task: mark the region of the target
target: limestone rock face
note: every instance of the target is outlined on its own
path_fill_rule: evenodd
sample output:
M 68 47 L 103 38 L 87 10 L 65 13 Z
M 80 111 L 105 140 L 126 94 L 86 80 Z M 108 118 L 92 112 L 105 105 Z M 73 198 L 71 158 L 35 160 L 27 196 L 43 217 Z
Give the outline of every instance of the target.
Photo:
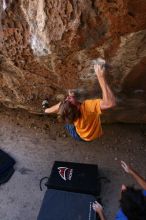
M 107 80 L 111 87 L 117 98 L 117 107 L 104 113 L 104 117 L 105 121 L 136 122 L 146 123 L 146 4 L 145 0 L 69 0 L 0 0 L 0 102 L 6 106 L 12 108 L 22 108 L 37 114 L 41 113 L 41 101 L 47 97 L 51 105 L 57 101 L 57 97 L 61 94 L 65 94 L 68 89 L 73 89 L 77 88 L 88 91 L 88 98 L 95 96 L 95 88 L 99 86 L 94 73 L 92 60 L 101 57 L 107 60 L 111 67 L 107 74 Z

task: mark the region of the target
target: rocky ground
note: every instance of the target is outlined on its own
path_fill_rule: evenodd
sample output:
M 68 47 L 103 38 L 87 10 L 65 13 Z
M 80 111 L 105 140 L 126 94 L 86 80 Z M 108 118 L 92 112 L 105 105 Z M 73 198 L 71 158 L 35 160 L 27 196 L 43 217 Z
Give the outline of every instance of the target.
M 104 132 L 104 136 L 99 140 L 94 141 L 90 143 L 78 142 L 71 139 L 62 128 L 62 125 L 58 125 L 55 118 L 50 118 L 47 116 L 34 116 L 23 111 L 11 110 L 1 108 L 0 113 L 0 148 L 11 154 L 16 160 L 16 170 L 10 181 L 6 184 L 0 186 L 0 219 L 5 220 L 36 220 L 45 191 L 41 192 L 39 188 L 39 182 L 41 178 L 50 174 L 52 165 L 55 160 L 72 161 L 77 162 L 98 164 L 101 175 L 108 177 L 112 181 L 109 183 L 102 183 L 102 200 L 108 220 L 114 219 L 115 214 L 118 209 L 120 194 L 120 187 L 122 183 L 129 184 L 135 184 L 132 178 L 125 174 L 120 167 L 120 161 L 121 159 L 132 165 L 146 178 L 146 168 L 145 164 L 146 160 L 146 126 L 142 125 L 126 124 L 112 124 L 103 126 Z

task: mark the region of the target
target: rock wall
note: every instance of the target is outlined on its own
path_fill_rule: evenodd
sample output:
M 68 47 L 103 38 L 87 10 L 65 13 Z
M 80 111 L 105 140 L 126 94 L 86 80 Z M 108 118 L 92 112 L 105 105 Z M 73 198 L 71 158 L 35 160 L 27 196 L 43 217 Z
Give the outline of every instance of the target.
M 41 101 L 45 98 L 49 98 L 50 105 L 56 102 L 58 95 L 65 93 L 67 89 L 76 88 L 87 89 L 90 98 L 95 93 L 94 89 L 98 83 L 95 76 L 93 68 L 92 60 L 98 57 L 103 57 L 111 64 L 111 68 L 107 75 L 107 80 L 111 87 L 117 98 L 117 107 L 111 111 L 105 112 L 104 117 L 105 121 L 136 122 L 146 123 L 146 33 L 146 0 L 63 0 L 0 0 L 0 102 L 10 108 L 22 108 L 34 113 L 41 114 Z

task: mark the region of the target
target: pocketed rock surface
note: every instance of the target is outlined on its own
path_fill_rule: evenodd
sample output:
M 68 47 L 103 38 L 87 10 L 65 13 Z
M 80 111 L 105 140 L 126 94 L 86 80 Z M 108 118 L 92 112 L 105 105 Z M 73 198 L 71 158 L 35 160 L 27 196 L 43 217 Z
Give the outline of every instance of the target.
M 4 0 L 0 2 L 0 102 L 10 108 L 19 108 L 26 109 L 28 112 L 40 114 L 39 105 L 43 99 L 48 98 L 50 105 L 55 103 L 58 95 L 65 94 L 68 89 L 79 89 L 88 90 L 89 96 L 93 97 L 95 87 L 99 89 L 93 67 L 92 61 L 100 57 L 104 58 L 111 66 L 106 75 L 107 80 L 118 101 L 116 114 L 112 115 L 108 112 L 111 122 L 123 122 L 146 123 L 146 76 L 145 72 L 146 60 L 146 5 L 145 0 L 100 0 L 55 0 L 32 0 Z

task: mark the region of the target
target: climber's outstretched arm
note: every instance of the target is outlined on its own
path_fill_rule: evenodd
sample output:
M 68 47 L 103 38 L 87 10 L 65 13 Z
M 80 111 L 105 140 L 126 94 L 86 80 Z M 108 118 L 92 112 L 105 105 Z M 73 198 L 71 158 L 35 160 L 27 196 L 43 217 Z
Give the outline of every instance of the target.
M 60 101 L 59 103 L 51 107 L 45 109 L 45 113 L 49 114 L 54 113 L 58 113 L 59 107 L 61 103 Z
M 105 67 L 102 66 L 98 64 L 95 64 L 94 66 L 95 72 L 101 88 L 102 92 L 102 96 L 103 96 L 101 100 L 100 105 L 101 110 L 103 110 L 114 107 L 116 104 L 115 96 L 114 95 L 107 83 L 105 77 Z

